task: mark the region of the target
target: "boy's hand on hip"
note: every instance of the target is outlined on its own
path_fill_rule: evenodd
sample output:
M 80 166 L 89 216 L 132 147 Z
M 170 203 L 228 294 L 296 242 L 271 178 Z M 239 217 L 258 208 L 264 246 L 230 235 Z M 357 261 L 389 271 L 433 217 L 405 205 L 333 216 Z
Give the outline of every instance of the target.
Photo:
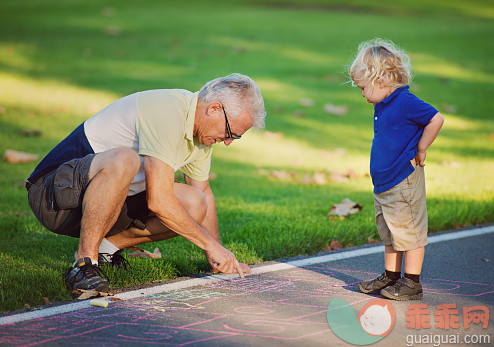
M 425 166 L 426 153 L 425 149 L 424 151 L 418 151 L 416 156 L 415 159 L 415 163 L 420 166 L 423 167 Z

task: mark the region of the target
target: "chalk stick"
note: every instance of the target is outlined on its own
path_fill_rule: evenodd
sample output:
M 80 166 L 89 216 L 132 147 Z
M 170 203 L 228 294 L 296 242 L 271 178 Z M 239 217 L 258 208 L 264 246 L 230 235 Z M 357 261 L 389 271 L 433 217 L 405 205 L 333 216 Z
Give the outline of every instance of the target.
M 108 307 L 108 302 L 105 300 L 95 299 L 90 300 L 90 302 L 91 306 L 104 307 L 104 308 Z

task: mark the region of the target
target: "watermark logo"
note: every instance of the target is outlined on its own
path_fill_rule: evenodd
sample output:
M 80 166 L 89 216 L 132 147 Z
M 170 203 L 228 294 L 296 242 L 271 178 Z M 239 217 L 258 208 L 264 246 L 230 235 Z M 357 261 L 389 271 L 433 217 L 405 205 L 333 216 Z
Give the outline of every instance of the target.
M 394 308 L 389 301 L 382 299 L 374 299 L 370 301 L 363 307 L 357 316 L 352 306 L 347 302 L 341 299 L 333 298 L 328 305 L 327 316 L 328 323 L 334 334 L 344 341 L 357 345 L 369 345 L 381 340 L 390 333 L 395 323 L 396 315 Z

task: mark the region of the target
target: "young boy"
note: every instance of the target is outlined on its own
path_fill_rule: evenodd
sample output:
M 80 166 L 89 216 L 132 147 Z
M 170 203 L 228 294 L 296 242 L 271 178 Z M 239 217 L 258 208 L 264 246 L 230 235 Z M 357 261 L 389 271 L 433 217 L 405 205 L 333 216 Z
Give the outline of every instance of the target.
M 379 234 L 385 246 L 385 272 L 374 280 L 362 282 L 358 286 L 363 293 L 379 292 L 386 298 L 397 300 L 417 300 L 423 298 L 422 287 L 419 279 L 424 256 L 424 247 L 427 243 L 428 227 L 424 171 L 426 151 L 435 139 L 443 124 L 444 118 L 435 108 L 419 99 L 408 91 L 411 79 L 409 57 L 391 42 L 378 39 L 362 43 L 359 47 L 359 51 L 350 69 L 350 76 L 354 84 L 362 90 L 362 96 L 374 106 L 374 137 L 371 150 L 370 169 L 374 190 L 375 219 Z M 405 255 L 404 277 L 400 277 L 403 255 Z

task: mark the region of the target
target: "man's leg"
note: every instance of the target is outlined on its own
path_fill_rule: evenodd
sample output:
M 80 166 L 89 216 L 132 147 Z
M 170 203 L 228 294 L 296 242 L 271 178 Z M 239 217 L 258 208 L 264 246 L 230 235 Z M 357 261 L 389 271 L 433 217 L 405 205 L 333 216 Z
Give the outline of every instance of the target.
M 150 216 L 146 223 L 146 229 L 143 230 L 135 228 L 131 228 L 114 235 L 107 238 L 112 244 L 121 249 L 145 243 L 164 240 L 178 236 L 178 235 L 163 224 L 158 217 Z M 180 183 L 174 183 L 174 191 L 177 197 L 185 208 L 188 213 L 198 224 L 202 223 L 206 215 L 207 207 L 205 196 L 200 190 L 194 187 Z
M 81 227 L 78 252 L 78 258 L 90 257 L 95 262 L 98 258 L 98 248 L 103 238 L 113 225 L 118 217 L 120 211 L 127 196 L 131 182 L 138 171 L 140 166 L 140 160 L 138 155 L 133 150 L 125 148 L 117 148 L 95 155 L 92 161 L 89 173 L 89 184 L 83 197 Z

